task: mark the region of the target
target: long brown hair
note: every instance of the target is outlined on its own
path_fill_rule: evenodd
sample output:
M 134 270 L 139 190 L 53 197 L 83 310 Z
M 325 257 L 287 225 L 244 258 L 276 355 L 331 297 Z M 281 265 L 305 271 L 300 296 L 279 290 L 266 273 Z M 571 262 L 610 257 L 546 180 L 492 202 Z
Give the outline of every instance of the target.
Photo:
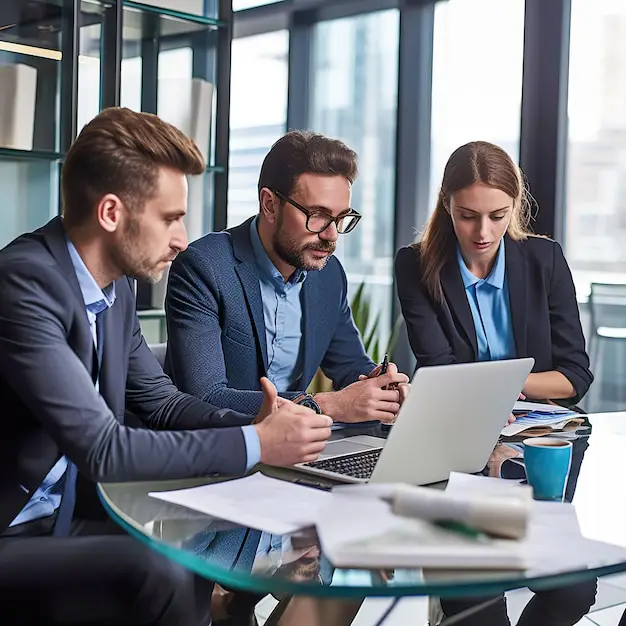
M 421 257 L 422 279 L 427 291 L 435 301 L 442 302 L 444 298 L 440 277 L 441 271 L 456 240 L 449 208 L 451 195 L 476 183 L 481 183 L 503 191 L 514 200 L 511 218 L 507 230 L 508 235 L 515 240 L 523 240 L 533 233 L 529 230 L 530 214 L 530 195 L 527 190 L 521 170 L 504 150 L 498 146 L 484 141 L 474 141 L 455 149 L 446 164 L 435 210 L 429 219 L 420 238 L 413 246 L 419 247 Z

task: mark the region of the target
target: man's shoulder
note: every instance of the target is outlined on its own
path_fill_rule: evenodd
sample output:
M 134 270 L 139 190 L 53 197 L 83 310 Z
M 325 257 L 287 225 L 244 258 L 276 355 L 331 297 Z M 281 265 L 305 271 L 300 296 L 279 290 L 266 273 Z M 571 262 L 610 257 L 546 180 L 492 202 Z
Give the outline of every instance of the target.
M 209 233 L 189 244 L 187 250 L 181 254 L 181 258 L 190 257 L 194 257 L 201 258 L 212 264 L 223 261 L 233 256 L 233 248 L 232 239 L 230 233 L 226 231 Z
M 37 274 L 42 272 L 46 273 L 58 271 L 57 263 L 38 231 L 21 235 L 0 250 L 0 272 L 5 275 L 17 272 Z

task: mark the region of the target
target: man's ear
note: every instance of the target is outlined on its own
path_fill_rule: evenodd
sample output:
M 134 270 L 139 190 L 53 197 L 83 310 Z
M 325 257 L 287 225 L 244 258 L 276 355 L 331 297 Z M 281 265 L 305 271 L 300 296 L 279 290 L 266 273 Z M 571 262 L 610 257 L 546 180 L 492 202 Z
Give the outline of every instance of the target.
M 114 194 L 107 194 L 99 200 L 97 207 L 97 219 L 100 226 L 107 232 L 113 232 L 118 228 L 121 221 L 124 208 L 124 206 L 120 198 Z
M 270 224 L 274 224 L 278 218 L 278 211 L 280 203 L 277 197 L 266 187 L 261 189 L 259 197 L 260 205 L 260 212 L 266 221 L 267 220 Z

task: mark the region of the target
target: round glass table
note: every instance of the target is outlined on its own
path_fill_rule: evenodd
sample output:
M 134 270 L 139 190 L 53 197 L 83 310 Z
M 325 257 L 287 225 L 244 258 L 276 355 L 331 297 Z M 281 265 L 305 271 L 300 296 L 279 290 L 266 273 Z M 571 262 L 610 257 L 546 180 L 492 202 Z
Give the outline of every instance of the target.
M 288 594 L 331 599 L 353 599 L 378 596 L 485 596 L 516 588 L 531 586 L 558 587 L 626 570 L 624 551 L 614 559 L 587 554 L 585 566 L 572 569 L 555 563 L 551 568 L 538 571 L 428 571 L 421 569 L 365 570 L 336 569 L 323 555 L 314 529 L 287 536 L 270 535 L 252 528 L 245 528 L 149 497 L 149 492 L 198 486 L 218 479 L 212 478 L 156 482 L 99 484 L 99 495 L 109 515 L 133 536 L 177 563 L 226 587 L 280 596 Z M 620 477 L 622 459 L 626 458 L 626 412 L 589 415 L 590 427 L 584 427 L 575 432 L 574 448 L 579 461 L 572 464 L 570 488 L 582 533 L 586 538 L 626 547 L 626 488 Z M 261 467 L 263 472 L 290 480 L 306 478 L 290 470 Z M 375 427 L 343 431 L 341 435 L 348 436 L 359 433 L 380 434 Z

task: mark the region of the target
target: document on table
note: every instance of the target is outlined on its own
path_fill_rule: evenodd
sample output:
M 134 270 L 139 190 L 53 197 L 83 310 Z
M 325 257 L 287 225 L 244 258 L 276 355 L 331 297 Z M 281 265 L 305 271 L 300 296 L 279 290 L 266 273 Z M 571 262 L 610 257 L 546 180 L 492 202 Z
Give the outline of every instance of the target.
M 315 524 L 319 510 L 330 501 L 331 493 L 268 477 L 259 472 L 243 478 L 186 489 L 162 492 L 149 492 L 151 497 L 199 511 L 205 514 L 277 535 L 288 534 Z
M 456 473 L 451 473 L 446 492 L 464 497 L 510 499 L 528 502 L 531 508 L 527 535 L 521 540 L 499 539 L 482 535 L 474 536 L 441 528 L 422 519 L 394 515 L 391 505 L 383 499 L 393 495 L 394 485 L 365 486 L 351 494 L 348 487 L 333 490 L 331 502 L 320 512 L 317 528 L 324 553 L 336 567 L 399 568 L 419 567 L 436 570 L 504 570 L 527 569 L 530 576 L 597 567 L 626 562 L 626 548 L 587 539 L 581 533 L 574 505 L 570 504 L 532 501 L 528 487 L 515 481 Z
M 514 406 L 513 413 L 522 412 L 533 412 L 552 415 L 561 414 L 567 414 L 573 412 L 569 409 L 558 405 L 523 401 L 517 401 Z

